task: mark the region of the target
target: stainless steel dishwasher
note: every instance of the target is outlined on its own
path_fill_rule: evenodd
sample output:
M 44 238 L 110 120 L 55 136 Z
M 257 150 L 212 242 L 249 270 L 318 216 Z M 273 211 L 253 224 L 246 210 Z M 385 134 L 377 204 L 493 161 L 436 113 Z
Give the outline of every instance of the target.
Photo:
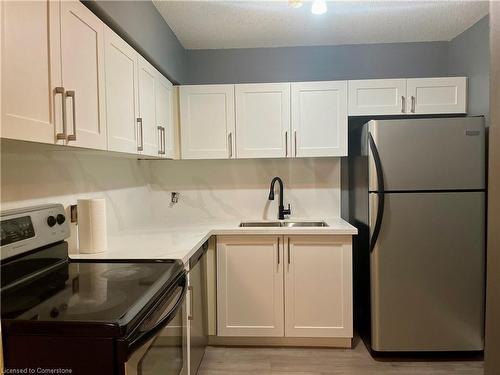
M 189 262 L 189 280 L 190 308 L 188 318 L 190 322 L 190 373 L 193 375 L 197 373 L 204 355 L 208 340 L 208 325 L 207 290 L 206 267 L 206 255 L 208 248 L 208 242 L 205 242 L 201 248 L 192 256 Z

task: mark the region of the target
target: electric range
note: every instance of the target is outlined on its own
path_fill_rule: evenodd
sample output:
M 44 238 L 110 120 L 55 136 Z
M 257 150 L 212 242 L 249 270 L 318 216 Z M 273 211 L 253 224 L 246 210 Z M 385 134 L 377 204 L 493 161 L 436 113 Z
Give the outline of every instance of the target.
M 67 239 L 70 232 L 62 205 L 48 205 L 1 213 L 1 312 L 5 367 L 9 369 L 52 369 L 77 374 L 180 374 L 184 363 L 183 342 L 185 334 L 182 319 L 182 307 L 186 292 L 186 273 L 180 260 L 166 260 L 74 261 L 69 259 Z

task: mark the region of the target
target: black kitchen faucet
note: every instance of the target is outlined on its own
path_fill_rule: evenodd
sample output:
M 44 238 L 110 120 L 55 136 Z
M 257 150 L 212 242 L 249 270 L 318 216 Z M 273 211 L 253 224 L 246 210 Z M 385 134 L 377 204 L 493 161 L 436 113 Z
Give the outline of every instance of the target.
M 291 211 L 290 204 L 288 204 L 288 208 L 286 209 L 284 208 L 283 199 L 283 192 L 284 188 L 282 179 L 279 177 L 274 177 L 271 182 L 270 190 L 269 195 L 269 200 L 274 200 L 274 187 L 276 180 L 279 184 L 279 193 L 280 197 L 279 204 L 279 209 L 278 218 L 279 220 L 283 220 L 285 215 L 290 215 Z

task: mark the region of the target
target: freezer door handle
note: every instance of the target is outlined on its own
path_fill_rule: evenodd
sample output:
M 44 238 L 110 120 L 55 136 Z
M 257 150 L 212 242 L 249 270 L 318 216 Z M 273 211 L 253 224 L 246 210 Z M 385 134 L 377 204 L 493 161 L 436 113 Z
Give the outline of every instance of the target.
M 369 134 L 369 146 L 372 153 L 376 171 L 377 179 L 377 189 L 376 193 L 378 198 L 377 212 L 375 224 L 372 235 L 370 239 L 370 252 L 372 252 L 374 248 L 378 238 L 381 228 L 384 211 L 384 180 L 381 161 L 376 145 L 370 132 Z

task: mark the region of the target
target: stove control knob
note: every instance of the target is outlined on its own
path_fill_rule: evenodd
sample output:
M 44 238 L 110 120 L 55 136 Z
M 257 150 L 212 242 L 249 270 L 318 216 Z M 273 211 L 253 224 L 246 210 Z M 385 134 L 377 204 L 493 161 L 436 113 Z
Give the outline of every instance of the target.
M 57 318 L 59 315 L 59 310 L 57 308 L 53 308 L 50 312 L 50 317 L 53 318 Z
M 62 225 L 64 223 L 66 219 L 64 215 L 63 214 L 59 214 L 56 216 L 56 220 L 59 225 Z
M 50 226 L 48 227 L 53 227 L 56 223 L 56 219 L 55 217 L 51 215 L 52 216 L 47 217 L 47 224 Z

